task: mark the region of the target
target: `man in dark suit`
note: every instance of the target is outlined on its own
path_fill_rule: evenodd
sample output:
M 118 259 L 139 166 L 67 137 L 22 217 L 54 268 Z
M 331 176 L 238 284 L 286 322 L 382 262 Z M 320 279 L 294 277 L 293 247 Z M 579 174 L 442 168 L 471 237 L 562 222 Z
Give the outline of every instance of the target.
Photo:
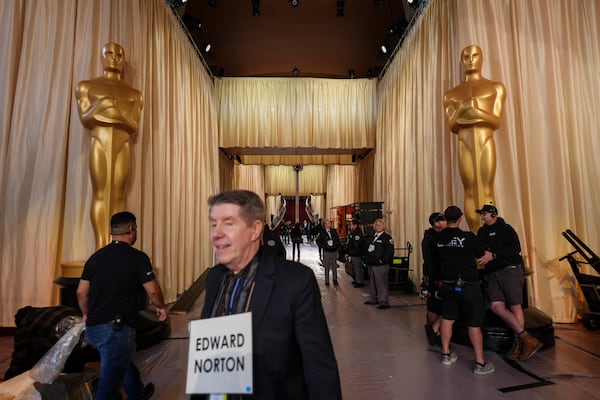
M 263 251 L 261 240 L 265 210 L 262 200 L 253 192 L 241 190 L 219 193 L 208 200 L 210 208 L 211 237 L 218 264 L 207 275 L 205 303 L 202 312 L 202 319 L 252 311 L 253 346 L 253 395 L 228 395 L 227 399 L 315 399 L 332 400 L 341 399 L 341 393 L 338 369 L 321 301 L 320 293 L 313 271 L 301 264 L 279 259 Z

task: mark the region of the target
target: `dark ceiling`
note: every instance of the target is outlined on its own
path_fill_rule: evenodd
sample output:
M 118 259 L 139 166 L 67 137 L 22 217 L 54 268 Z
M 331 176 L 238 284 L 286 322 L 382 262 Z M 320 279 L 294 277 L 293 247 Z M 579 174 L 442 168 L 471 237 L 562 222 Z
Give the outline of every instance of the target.
M 297 77 L 349 78 L 352 70 L 356 78 L 377 77 L 384 69 L 390 55 L 404 33 L 420 2 L 415 0 L 411 6 L 407 0 L 189 0 L 168 0 L 174 10 L 180 17 L 208 67 L 213 75 L 227 77 L 268 76 L 290 77 L 297 69 Z M 210 42 L 211 48 L 208 53 L 204 53 L 204 46 Z M 382 44 L 389 48 L 387 55 L 381 51 Z

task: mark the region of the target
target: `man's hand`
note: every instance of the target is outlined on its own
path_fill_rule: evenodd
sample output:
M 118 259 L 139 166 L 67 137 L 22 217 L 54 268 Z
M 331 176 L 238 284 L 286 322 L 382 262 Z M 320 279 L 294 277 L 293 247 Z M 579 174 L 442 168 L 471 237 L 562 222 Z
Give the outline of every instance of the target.
M 167 319 L 168 313 L 165 307 L 156 307 L 156 313 L 159 321 L 163 322 L 164 321 Z
M 477 260 L 477 261 L 479 264 L 484 265 L 491 261 L 495 258 L 493 253 L 489 251 L 485 251 L 484 255 L 478 259 Z

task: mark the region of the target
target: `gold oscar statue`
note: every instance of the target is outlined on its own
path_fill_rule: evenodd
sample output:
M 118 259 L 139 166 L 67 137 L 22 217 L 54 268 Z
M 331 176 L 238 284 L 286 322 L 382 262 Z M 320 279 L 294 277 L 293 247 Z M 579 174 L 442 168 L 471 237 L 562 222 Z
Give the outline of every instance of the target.
M 481 72 L 483 57 L 481 49 L 475 45 L 471 45 L 464 48 L 461 53 L 461 61 L 464 73 L 464 81 L 457 86 L 445 93 L 443 101 L 446 115 L 451 131 L 458 135 L 458 158 L 459 170 L 465 192 L 465 199 L 464 210 L 470 230 L 476 232 L 480 225 L 480 219 L 475 210 L 484 204 L 495 203 L 493 186 L 496 168 L 496 158 L 493 134 L 501 122 L 504 102 L 506 97 L 505 88 L 502 83 L 491 81 L 482 77 Z
M 142 96 L 140 92 L 120 80 L 125 62 L 125 54 L 122 47 L 115 43 L 106 43 L 102 49 L 104 76 L 79 82 L 76 88 L 76 94 L 79 116 L 83 125 L 91 131 L 91 142 L 89 158 L 89 166 L 93 191 L 93 195 L 90 214 L 97 250 L 110 242 L 110 218 L 114 213 L 125 210 L 125 188 L 129 174 L 131 154 L 130 136 L 136 132 L 143 103 Z

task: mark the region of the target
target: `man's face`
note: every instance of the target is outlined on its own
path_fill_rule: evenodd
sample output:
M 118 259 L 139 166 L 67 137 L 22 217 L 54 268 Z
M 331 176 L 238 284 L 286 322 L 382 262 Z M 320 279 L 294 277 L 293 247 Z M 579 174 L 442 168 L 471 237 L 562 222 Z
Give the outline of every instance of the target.
M 383 222 L 379 221 L 376 221 L 374 225 L 374 230 L 378 233 L 384 231 L 385 226 Z
M 447 221 L 445 220 L 439 220 L 435 222 L 434 223 L 433 227 L 436 232 L 440 232 L 441 231 L 447 227 Z
M 461 54 L 461 61 L 463 66 L 466 73 L 471 72 L 476 72 L 481 71 L 483 61 L 481 49 L 477 46 L 470 46 L 465 48 Z
M 491 225 L 495 222 L 496 218 L 491 216 L 491 213 L 486 211 L 482 211 L 480 214 L 480 216 L 482 224 L 487 225 Z
M 211 237 L 212 243 L 215 251 L 217 262 L 224 265 L 234 272 L 238 272 L 248 265 L 258 250 L 260 245 L 260 239 L 264 225 L 261 221 L 257 220 L 250 223 L 243 219 L 240 213 L 241 209 L 239 205 L 225 203 L 212 206 L 210 211 Z
M 325 223 L 325 227 L 328 231 L 330 229 L 332 225 L 330 221 L 326 221 Z
M 123 48 L 119 46 L 114 43 L 109 43 L 103 47 L 103 52 L 102 50 L 104 69 L 113 72 L 122 72 L 125 60 L 125 56 Z

